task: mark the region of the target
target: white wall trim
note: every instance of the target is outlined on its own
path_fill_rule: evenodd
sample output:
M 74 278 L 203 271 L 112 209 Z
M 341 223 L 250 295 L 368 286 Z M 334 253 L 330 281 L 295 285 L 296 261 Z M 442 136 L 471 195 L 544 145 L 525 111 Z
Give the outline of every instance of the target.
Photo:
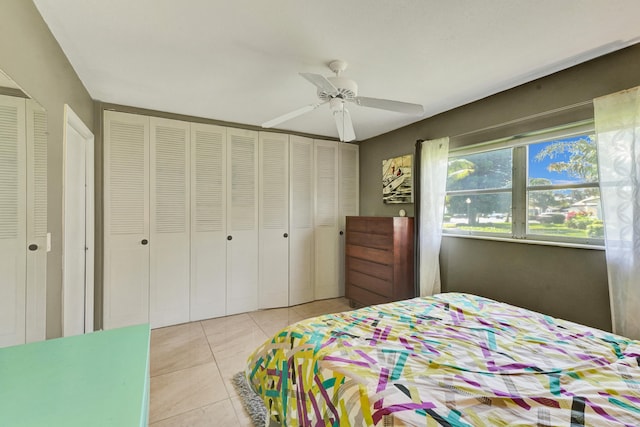
M 84 333 L 94 331 L 94 263 L 95 251 L 94 236 L 95 224 L 94 175 L 95 171 L 94 148 L 94 135 L 67 103 L 64 108 L 63 167 L 63 177 L 66 177 L 68 167 L 67 160 L 68 153 L 67 149 L 68 133 L 70 129 L 75 132 L 86 142 L 85 161 L 85 183 L 86 187 L 85 212 L 85 237 L 86 241 L 85 260 L 85 283 L 84 306 Z M 63 336 L 74 335 L 76 331 L 71 331 L 69 326 L 65 320 L 65 316 L 70 308 L 64 306 L 68 296 L 65 293 L 65 284 L 67 280 L 64 269 L 66 264 L 64 260 L 68 257 L 66 243 L 63 237 L 63 272 L 62 295 L 62 324 Z M 62 235 L 66 237 L 69 226 L 65 209 L 67 198 L 67 182 L 63 186 L 63 231 Z

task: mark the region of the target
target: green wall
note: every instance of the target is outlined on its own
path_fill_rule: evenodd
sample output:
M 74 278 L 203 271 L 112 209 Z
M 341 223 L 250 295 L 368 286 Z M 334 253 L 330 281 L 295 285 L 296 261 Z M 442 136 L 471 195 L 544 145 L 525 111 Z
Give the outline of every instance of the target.
M 381 159 L 414 152 L 415 140 L 451 136 L 451 147 L 462 146 L 594 116 L 592 107 L 584 104 L 596 97 L 640 85 L 640 44 L 630 47 L 432 117 L 395 131 L 364 141 L 360 143 L 360 215 L 394 216 L 402 206 L 412 216 L 414 205 L 383 205 L 381 198 Z M 605 254 L 602 250 L 579 249 L 454 237 L 444 237 L 440 256 L 443 290 L 474 293 L 607 330 L 611 327 Z
M 47 257 L 47 337 L 52 338 L 61 336 L 62 229 L 63 119 L 65 102 L 73 109 L 89 128 L 93 130 L 93 103 L 89 95 L 32 2 L 27 0 L 2 0 L 0 34 L 0 68 L 23 88 L 25 92 L 47 109 L 48 120 L 48 229 L 52 236 L 52 250 Z

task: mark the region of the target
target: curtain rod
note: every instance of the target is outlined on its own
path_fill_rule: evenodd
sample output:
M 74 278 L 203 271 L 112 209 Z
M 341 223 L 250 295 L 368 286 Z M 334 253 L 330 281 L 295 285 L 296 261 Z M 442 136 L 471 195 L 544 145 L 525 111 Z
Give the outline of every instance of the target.
M 480 133 L 527 121 L 530 120 L 552 115 L 588 106 L 593 104 L 593 100 L 590 100 L 543 112 L 538 113 L 528 116 L 493 125 L 487 127 L 458 134 L 450 137 L 450 139 L 454 139 L 469 136 Z

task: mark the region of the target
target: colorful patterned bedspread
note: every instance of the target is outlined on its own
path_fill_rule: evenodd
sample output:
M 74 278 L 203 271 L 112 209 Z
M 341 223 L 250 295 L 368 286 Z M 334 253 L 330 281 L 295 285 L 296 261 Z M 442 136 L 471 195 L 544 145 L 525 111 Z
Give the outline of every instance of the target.
M 246 373 L 250 384 L 264 400 L 272 418 L 285 426 L 403 426 L 640 426 L 640 342 L 481 297 L 457 293 L 446 293 L 304 320 L 281 331 L 251 355 Z

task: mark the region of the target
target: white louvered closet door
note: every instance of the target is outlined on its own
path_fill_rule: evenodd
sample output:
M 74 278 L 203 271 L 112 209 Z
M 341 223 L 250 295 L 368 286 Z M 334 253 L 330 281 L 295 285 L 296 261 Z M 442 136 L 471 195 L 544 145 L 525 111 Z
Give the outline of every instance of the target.
M 190 317 L 192 321 L 224 316 L 226 312 L 226 252 L 227 248 L 226 231 L 226 187 L 227 183 L 226 140 L 226 128 L 217 126 L 191 123 L 191 294 Z
M 339 253 L 339 289 L 340 295 L 344 295 L 345 289 L 345 244 L 346 222 L 346 216 L 355 216 L 359 215 L 359 146 L 354 144 L 341 143 L 339 146 L 339 167 L 340 171 L 339 182 L 339 224 L 340 228 Z
M 259 294 L 258 308 L 263 309 L 288 306 L 289 301 L 289 155 L 289 135 L 276 133 L 260 132 L 259 137 L 259 248 Z
M 228 154 L 227 217 L 227 314 L 232 314 L 256 310 L 258 306 L 258 171 L 258 133 L 254 131 L 227 128 Z
M 104 294 L 104 328 L 108 329 L 149 322 L 149 122 L 148 117 L 124 113 L 105 111 L 104 116 Z
M 334 298 L 340 296 L 339 281 L 339 239 L 338 202 L 338 185 L 339 179 L 338 142 L 314 140 L 314 158 L 315 216 L 315 299 Z
M 27 253 L 26 322 L 26 342 L 40 341 L 46 339 L 46 278 L 47 256 L 47 160 L 48 156 L 47 137 L 47 114 L 43 107 L 33 100 L 26 100 L 27 182 L 27 241 L 28 249 Z
M 289 241 L 289 305 L 296 305 L 314 300 L 314 162 L 314 145 L 312 139 L 291 135 L 290 140 L 290 232 Z
M 150 117 L 150 126 L 150 283 L 149 289 L 150 305 L 150 325 L 155 328 L 187 322 L 190 318 L 190 199 L 189 195 L 190 181 L 190 154 L 189 150 L 190 126 L 187 122 Z
M 0 96 L 0 204 L 2 208 L 0 212 L 0 347 L 25 343 L 26 283 L 26 161 L 25 126 L 25 99 Z

